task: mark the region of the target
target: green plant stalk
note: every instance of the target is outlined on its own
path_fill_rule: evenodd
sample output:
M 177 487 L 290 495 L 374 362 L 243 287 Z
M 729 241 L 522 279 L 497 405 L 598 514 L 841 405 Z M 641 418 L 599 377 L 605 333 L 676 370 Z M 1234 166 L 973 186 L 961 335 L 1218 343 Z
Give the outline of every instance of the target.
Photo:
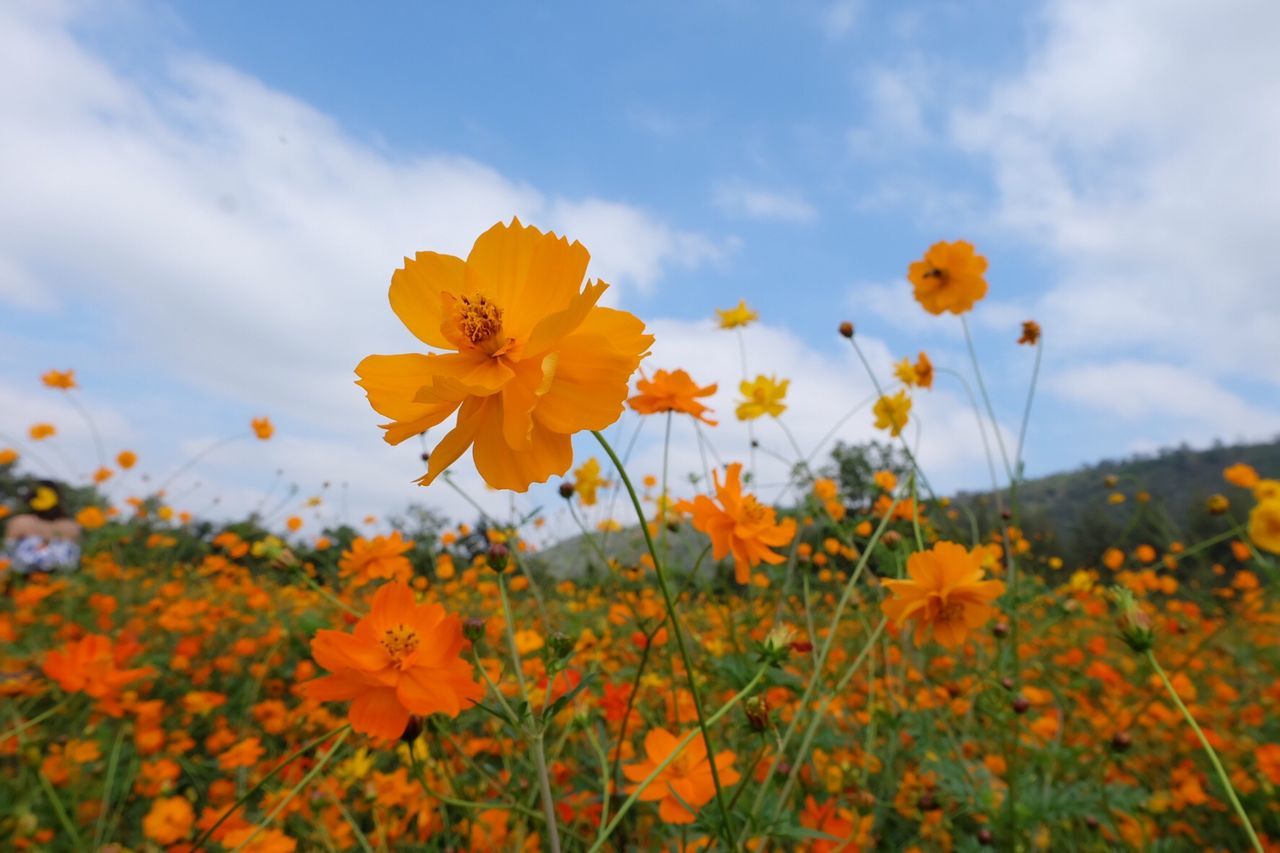
M 677 744 L 670 755 L 666 758 L 643 780 L 637 786 L 612 819 L 601 831 L 588 853 L 597 853 L 624 816 L 638 799 L 639 795 L 681 754 L 686 746 L 697 736 L 699 732 L 689 731 Z M 707 720 L 706 725 L 714 725 L 744 698 L 752 692 L 765 675 L 768 667 L 761 667 L 748 684 Z M 715 767 L 715 754 L 708 752 L 707 759 L 709 765 Z
M 706 723 L 701 696 L 696 684 L 695 671 L 688 653 L 683 629 L 678 618 L 663 563 L 660 559 L 647 523 L 641 503 L 627 472 L 611 446 L 600 431 L 592 432 L 614 465 L 630 497 L 650 555 L 655 564 L 655 572 L 685 670 L 686 678 L 695 706 L 699 728 L 705 744 L 716 794 L 716 801 L 724 825 L 726 836 L 731 837 L 729 814 L 725 803 L 718 770 L 714 760 L 715 752 Z
M 548 837 L 548 843 L 552 853 L 560 853 L 561 847 L 554 801 L 550 787 L 549 775 L 543 742 L 543 732 L 540 726 L 526 733 L 535 762 Z M 529 701 L 519 653 L 515 638 L 514 621 L 512 615 L 503 574 L 499 571 L 498 580 L 502 606 L 507 632 L 507 636 L 513 663 L 522 697 L 527 706 Z M 548 681 L 548 695 L 552 687 Z
M 106 779 L 104 783 L 101 807 L 99 813 L 99 817 L 96 823 L 92 850 L 97 850 L 101 846 L 107 818 L 110 811 L 111 796 L 119 761 L 119 755 L 122 745 L 126 727 L 121 725 L 117 733 L 109 759 Z
M 350 730 L 350 723 L 338 727 L 306 743 L 287 756 L 258 781 L 255 785 L 238 798 L 210 827 L 199 835 L 192 843 L 192 849 L 199 849 L 226 820 L 242 806 L 272 778 L 285 767 L 299 757 L 334 736 Z
M 351 732 L 351 728 L 346 728 L 329 750 L 292 788 L 255 827 L 251 833 L 236 847 L 234 853 L 242 849 L 252 841 L 266 825 L 270 823 L 288 804 L 292 799 L 316 777 L 339 750 Z
M 1181 699 L 1151 650 L 1147 649 L 1146 654 L 1148 661 L 1163 683 L 1169 695 L 1190 727 L 1195 733 L 1205 753 L 1213 766 L 1234 810 L 1239 818 L 1256 853 L 1264 853 L 1264 849 L 1242 805 L 1226 771 L 1215 751 L 1207 739 L 1202 730 Z

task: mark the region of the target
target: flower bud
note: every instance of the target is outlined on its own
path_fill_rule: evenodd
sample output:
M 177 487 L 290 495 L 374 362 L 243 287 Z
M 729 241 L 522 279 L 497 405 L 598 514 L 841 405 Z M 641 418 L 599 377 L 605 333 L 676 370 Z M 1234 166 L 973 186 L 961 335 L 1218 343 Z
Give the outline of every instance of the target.
M 409 718 L 405 728 L 400 737 L 401 742 L 412 744 L 419 736 L 423 730 L 423 718 L 412 714 Z
M 573 482 L 564 479 L 559 486 L 559 494 L 563 499 L 568 500 L 572 498 L 575 492 L 575 486 Z
M 1154 643 L 1154 631 L 1150 617 L 1138 604 L 1132 591 L 1124 587 L 1116 586 L 1110 590 L 1110 595 L 1118 610 L 1117 622 L 1121 637 L 1134 652 L 1143 653 L 1151 649 Z
M 854 334 L 854 327 L 852 323 L 848 321 L 844 321 L 839 324 L 838 330 L 840 335 L 851 340 Z
M 1132 745 L 1132 737 L 1125 731 L 1119 731 L 1113 735 L 1110 742 L 1110 746 L 1113 752 L 1120 753 L 1128 751 Z
M 486 620 L 479 617 L 470 617 L 463 622 L 463 634 L 465 638 L 473 644 L 479 641 L 485 636 L 486 626 Z
M 547 659 L 553 663 L 561 661 L 568 657 L 573 651 L 576 645 L 576 640 L 561 632 L 555 632 L 546 638 L 544 647 Z
M 744 711 L 751 729 L 756 732 L 764 732 L 771 727 L 770 709 L 764 695 L 756 695 L 747 699 L 744 704 Z
M 509 550 L 504 544 L 495 542 L 489 548 L 487 552 L 487 563 L 490 568 L 499 573 L 503 572 L 507 567 L 509 560 Z
M 992 632 L 995 637 L 1001 640 L 1009 634 L 1010 628 L 1006 622 L 1000 621 L 993 625 Z
M 1030 709 L 1031 703 L 1025 696 L 1019 694 L 1014 699 L 1012 703 L 1012 708 L 1016 714 L 1021 715 L 1025 714 Z

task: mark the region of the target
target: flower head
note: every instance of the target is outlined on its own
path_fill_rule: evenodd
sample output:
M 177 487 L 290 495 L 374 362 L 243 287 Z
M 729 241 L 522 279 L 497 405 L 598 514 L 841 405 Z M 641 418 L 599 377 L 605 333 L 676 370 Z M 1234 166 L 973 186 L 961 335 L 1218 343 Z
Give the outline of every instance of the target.
M 143 833 L 149 839 L 161 845 L 169 845 L 187 837 L 191 830 L 195 820 L 194 811 L 189 801 L 180 795 L 156 799 L 143 819 Z
M 53 424 L 45 423 L 38 423 L 31 426 L 28 431 L 29 437 L 34 441 L 40 441 L 52 437 L 56 434 L 56 429 Z
M 779 380 L 771 376 L 759 375 L 753 380 L 744 380 L 739 384 L 739 389 L 744 398 L 738 405 L 736 411 L 738 419 L 744 421 L 753 420 L 766 415 L 777 418 L 785 411 L 786 406 L 783 402 L 789 386 L 789 380 Z
M 932 364 L 925 352 L 920 352 L 916 362 L 912 363 L 909 358 L 905 358 L 895 366 L 895 374 L 902 383 L 909 387 L 921 387 L 927 389 L 932 388 L 934 372 Z
M 10 465 L 16 462 L 19 458 L 19 453 L 15 450 L 11 448 L 0 448 L 0 466 Z
M 909 268 L 908 277 L 914 287 L 914 296 L 926 311 L 935 315 L 948 311 L 957 315 L 965 313 L 986 295 L 988 285 L 984 277 L 988 263 L 983 256 L 976 253 L 971 243 L 962 240 L 953 242 L 939 242 L 930 247 L 923 259 L 912 263 Z
M 1021 337 L 1017 340 L 1017 344 L 1033 346 L 1037 344 L 1041 336 L 1041 327 L 1035 320 L 1027 320 L 1022 323 Z
M 321 701 L 350 701 L 349 718 L 355 731 L 387 739 L 398 738 L 405 730 L 411 714 L 422 716 L 438 713 L 453 717 L 482 697 L 484 692 L 474 679 L 471 666 L 460 656 L 464 643 L 461 621 L 436 603 L 417 604 L 410 586 L 399 581 L 382 585 L 375 594 L 369 613 L 357 622 L 351 634 L 332 630 L 319 630 L 311 642 L 313 657 L 329 674 L 305 683 L 303 690 L 310 699 Z
M 711 538 L 713 559 L 720 560 L 732 553 L 735 563 L 735 576 L 738 582 L 745 584 L 750 580 L 750 569 L 762 562 L 773 565 L 783 562 L 785 558 L 771 549 L 789 544 L 796 533 L 795 519 L 787 518 L 778 523 L 774 509 L 759 502 L 755 496 L 742 493 L 740 462 L 726 467 L 724 484 L 720 482 L 718 471 L 713 476 L 717 494 L 715 500 L 701 494 L 692 501 L 681 501 L 676 506 L 676 511 L 692 513 L 693 526 Z
M 574 470 L 574 479 L 573 488 L 584 506 L 593 506 L 596 502 L 598 489 L 609 486 L 609 481 L 601 477 L 601 465 L 595 457 L 591 457 L 581 466 Z
M 1249 517 L 1249 537 L 1260 548 L 1271 553 L 1280 554 L 1280 496 L 1260 501 L 1252 510 Z
M 379 536 L 369 539 L 358 537 L 352 542 L 350 549 L 343 553 L 338 564 L 343 578 L 352 578 L 357 587 L 375 579 L 389 579 L 406 582 L 412 577 L 413 566 L 404 554 L 413 549 L 413 542 L 404 540 L 399 531 L 393 531 L 390 536 Z
M 995 610 L 991 603 L 1005 591 L 1003 581 L 985 579 L 981 559 L 960 545 L 941 541 L 930 550 L 911 554 L 907 563 L 908 579 L 883 581 L 892 596 L 881 602 L 884 613 L 900 627 L 910 619 L 918 624 L 915 640 L 917 647 L 923 643 L 926 633 L 930 633 L 943 647 L 954 648 L 961 644 L 969 630 L 979 627 L 988 620 Z
M 41 380 L 46 387 L 62 390 L 71 390 L 77 388 L 73 370 L 61 371 L 51 370 L 41 375 Z
M 1224 480 L 1233 485 L 1246 489 L 1253 489 L 1258 483 L 1260 479 L 1259 475 L 1253 467 L 1244 463 L 1237 463 L 1223 470 Z
M 119 467 L 123 470 L 129 470 L 136 464 L 138 459 L 137 454 L 132 451 L 126 450 L 119 453 L 116 460 Z
M 256 437 L 260 440 L 266 441 L 271 438 L 274 433 L 274 427 L 270 420 L 265 417 L 260 418 L 255 418 L 251 420 L 251 427 Z
M 82 692 L 95 699 L 112 700 L 123 687 L 151 673 L 149 668 L 122 668 L 137 650 L 136 644 L 127 642 L 115 644 L 106 636 L 89 634 L 79 640 L 70 642 L 61 648 L 47 653 L 42 664 L 42 671 L 66 692 Z
M 749 308 L 744 300 L 740 300 L 739 304 L 735 307 L 730 309 L 716 309 L 720 329 L 730 329 L 743 327 L 758 319 L 758 314 Z
M 903 389 L 891 396 L 881 396 L 874 406 L 875 424 L 876 428 L 889 430 L 892 436 L 898 437 L 907 424 L 912 401 Z
M 714 799 L 716 788 L 704 741 L 700 738 L 693 738 L 670 764 L 664 768 L 648 786 L 641 789 L 640 784 L 676 751 L 681 739 L 664 729 L 656 728 L 648 732 L 644 740 L 645 758 L 637 763 L 623 766 L 623 774 L 633 783 L 631 791 L 640 790 L 638 799 L 647 802 L 659 801 L 659 817 L 669 824 L 686 824 L 695 822 L 697 810 Z M 741 777 L 732 766 L 736 757 L 733 751 L 725 750 L 715 756 L 715 768 L 723 788 L 737 783 Z
M 499 223 L 479 237 L 466 259 L 422 251 L 393 274 L 389 295 L 392 309 L 414 336 L 443 354 L 372 355 L 355 368 L 373 409 L 391 420 L 383 425 L 386 441 L 395 445 L 442 423 L 457 412 L 455 424 L 431 452 L 421 484 L 426 486 L 470 448 L 477 470 L 491 487 L 524 492 L 531 485 L 565 473 L 573 462 L 572 435 L 580 431 L 605 429 L 619 417 L 631 376 L 654 339 L 634 315 L 596 305 L 608 285 L 600 281 L 582 286 L 589 255 L 583 246 L 512 220 L 510 225 Z
M 640 393 L 630 398 L 628 403 L 633 410 L 641 414 L 654 414 L 664 412 L 676 412 L 685 413 L 712 426 L 718 423 L 705 416 L 710 410 L 695 398 L 713 395 L 717 389 L 717 384 L 701 387 L 697 386 L 687 372 L 680 369 L 670 372 L 661 369 L 656 371 L 651 379 L 643 378 L 637 381 L 637 388 Z

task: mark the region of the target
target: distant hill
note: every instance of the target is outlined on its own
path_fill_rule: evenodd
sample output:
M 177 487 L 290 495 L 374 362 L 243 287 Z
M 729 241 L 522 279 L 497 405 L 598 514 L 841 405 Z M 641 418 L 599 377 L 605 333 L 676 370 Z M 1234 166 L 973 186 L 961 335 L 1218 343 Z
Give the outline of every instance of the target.
M 1233 510 L 1240 518 L 1249 504 L 1247 494 L 1223 482 L 1222 471 L 1238 461 L 1254 466 L 1263 476 L 1280 476 L 1280 439 L 1265 443 L 1236 445 L 1217 444 L 1201 451 L 1185 445 L 1117 460 L 1106 460 L 1072 471 L 1053 474 L 1023 482 L 1018 493 L 1023 529 L 1046 550 L 1062 557 L 1069 566 L 1094 563 L 1104 548 L 1146 541 L 1158 547 L 1176 538 L 1190 543 L 1222 530 L 1223 522 L 1209 519 L 1203 508 L 1208 497 L 1220 492 L 1233 500 Z M 601 560 L 592 546 L 579 534 L 536 554 L 535 561 L 555 577 L 580 577 Z M 706 544 L 706 539 L 686 524 L 666 536 L 673 567 L 690 566 Z M 639 528 L 635 524 L 609 536 L 607 553 L 627 564 L 635 563 L 646 550 Z M 961 492 L 952 498 L 974 510 L 983 529 L 989 529 L 996 519 L 989 493 Z M 1121 506 L 1108 504 L 1107 498 L 1113 491 L 1126 496 Z M 1147 504 L 1137 501 L 1140 491 L 1150 496 Z M 1108 489 L 1107 477 L 1115 477 L 1116 485 Z

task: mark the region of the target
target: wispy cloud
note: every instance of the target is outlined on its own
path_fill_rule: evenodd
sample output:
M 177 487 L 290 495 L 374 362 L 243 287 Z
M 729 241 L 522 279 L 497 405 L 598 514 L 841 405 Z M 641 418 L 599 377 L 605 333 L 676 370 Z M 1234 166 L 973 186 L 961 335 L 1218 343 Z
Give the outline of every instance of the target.
M 768 220 L 801 223 L 812 222 L 818 218 L 818 211 L 813 205 L 796 192 L 754 186 L 736 180 L 723 183 L 716 188 L 714 198 L 716 205 L 729 215 L 758 220 Z

